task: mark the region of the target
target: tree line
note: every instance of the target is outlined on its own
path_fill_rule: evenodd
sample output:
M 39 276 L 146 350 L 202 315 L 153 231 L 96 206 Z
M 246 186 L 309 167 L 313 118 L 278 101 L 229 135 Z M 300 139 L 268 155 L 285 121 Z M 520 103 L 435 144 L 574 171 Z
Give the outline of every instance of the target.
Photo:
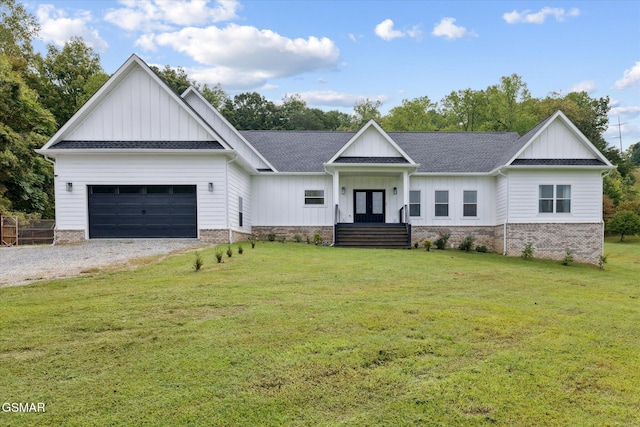
M 562 94 L 554 93 L 542 98 L 532 98 L 525 82 L 516 74 L 502 77 L 498 83 L 481 90 L 468 89 L 453 91 L 436 103 L 427 96 L 404 100 L 383 116 L 380 101 L 363 99 L 355 104 L 351 114 L 335 110 L 326 111 L 309 107 L 298 94 L 287 95 L 277 104 L 256 92 L 241 93 L 231 97 L 218 85 L 201 84 L 189 78 L 184 68 L 167 66 L 151 68 L 179 95 L 190 86 L 195 86 L 212 105 L 219 110 L 232 125 L 241 130 L 357 130 L 373 118 L 387 131 L 511 131 L 523 134 L 557 110 L 562 110 L 603 154 L 619 168 L 605 179 L 605 192 L 615 210 L 622 203 L 637 199 L 634 189 L 633 164 L 640 164 L 640 142 L 624 154 L 608 144 L 602 135 L 608 126 L 609 97 L 593 99 L 585 92 Z M 44 54 L 35 52 L 33 42 L 39 31 L 37 19 L 15 0 L 0 0 L 0 213 L 17 212 L 49 218 L 54 217 L 53 172 L 52 165 L 33 150 L 41 147 L 109 78 L 101 66 L 100 56 L 80 38 L 72 38 L 61 48 L 49 44 Z

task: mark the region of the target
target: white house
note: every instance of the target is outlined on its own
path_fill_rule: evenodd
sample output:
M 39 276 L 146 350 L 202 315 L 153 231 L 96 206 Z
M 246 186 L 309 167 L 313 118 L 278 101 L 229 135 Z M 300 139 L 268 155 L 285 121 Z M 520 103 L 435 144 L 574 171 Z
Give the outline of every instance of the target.
M 526 244 L 531 242 L 536 257 L 563 258 L 566 249 L 573 250 L 577 260 L 596 263 L 603 250 L 602 176 L 614 167 L 561 112 L 555 113 L 522 137 L 515 133 L 445 132 L 386 132 L 372 120 L 357 132 L 291 131 L 238 131 L 192 87 L 178 97 L 139 57 L 132 55 L 107 82 L 38 152 L 55 162 L 56 242 L 67 242 L 101 238 L 184 237 L 219 243 L 245 240 L 251 235 L 262 238 L 272 233 L 289 237 L 321 235 L 324 240 L 342 246 L 376 244 L 403 247 L 450 232 L 453 246 L 468 234 L 477 237 L 476 243 L 507 255 L 519 255 Z

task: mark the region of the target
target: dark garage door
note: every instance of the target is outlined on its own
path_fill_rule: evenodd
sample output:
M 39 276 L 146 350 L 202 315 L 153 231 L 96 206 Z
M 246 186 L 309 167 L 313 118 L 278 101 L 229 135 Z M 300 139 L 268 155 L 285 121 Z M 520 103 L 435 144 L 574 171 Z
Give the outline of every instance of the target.
M 196 186 L 128 186 L 119 186 L 89 186 L 88 204 L 89 212 L 89 238 L 197 238 L 197 211 Z

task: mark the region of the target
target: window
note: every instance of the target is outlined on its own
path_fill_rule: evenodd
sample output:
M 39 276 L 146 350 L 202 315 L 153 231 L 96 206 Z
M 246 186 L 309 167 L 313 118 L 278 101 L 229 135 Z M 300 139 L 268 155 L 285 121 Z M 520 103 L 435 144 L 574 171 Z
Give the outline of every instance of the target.
M 539 185 L 539 213 L 570 213 L 571 211 L 570 207 L 571 203 L 571 186 L 569 185 L 544 185 Z
M 435 217 L 445 217 L 449 216 L 449 202 L 448 191 L 435 191 Z
M 243 198 L 239 196 L 238 201 L 239 220 L 239 226 L 242 227 L 243 225 Z
M 410 192 L 409 211 L 410 216 L 414 216 L 417 217 L 421 216 L 421 193 L 418 189 Z
M 305 190 L 305 205 L 324 205 L 324 190 Z
M 477 191 L 473 190 L 468 191 L 463 191 L 463 217 L 477 217 Z

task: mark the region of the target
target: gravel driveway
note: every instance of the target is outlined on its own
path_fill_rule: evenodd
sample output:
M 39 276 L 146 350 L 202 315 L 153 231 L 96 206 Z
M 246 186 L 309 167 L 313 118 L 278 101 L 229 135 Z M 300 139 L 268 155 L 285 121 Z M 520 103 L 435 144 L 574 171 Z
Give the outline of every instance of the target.
M 78 275 L 84 270 L 103 267 L 116 264 L 124 265 L 131 259 L 142 257 L 166 254 L 177 251 L 184 251 L 206 246 L 203 242 L 193 239 L 124 239 L 120 240 L 92 240 L 77 244 L 67 245 L 27 246 L 0 247 L 0 287 L 21 285 L 40 280 Z

